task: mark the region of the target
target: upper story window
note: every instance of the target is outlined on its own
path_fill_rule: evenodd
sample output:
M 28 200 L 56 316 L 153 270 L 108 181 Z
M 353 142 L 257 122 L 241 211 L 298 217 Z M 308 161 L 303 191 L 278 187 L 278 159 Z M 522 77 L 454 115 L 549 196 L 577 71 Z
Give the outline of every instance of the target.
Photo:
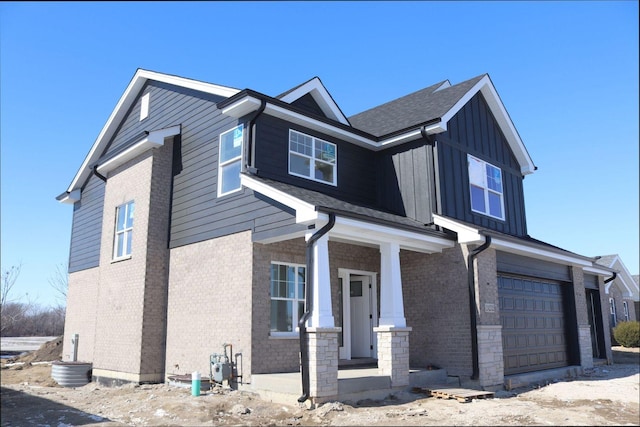
M 149 115 L 150 93 L 147 93 L 141 98 L 140 115 L 139 121 L 146 119 Z
M 272 263 L 271 268 L 271 284 L 270 288 L 271 298 L 270 321 L 270 332 L 272 336 L 289 336 L 294 335 L 300 318 L 304 314 L 305 300 L 305 285 L 306 281 L 305 272 L 305 267 L 301 265 L 289 264 Z
M 319 139 L 290 129 L 289 134 L 289 172 L 290 174 L 333 185 L 337 185 L 337 152 L 335 144 Z
M 114 244 L 114 251 L 113 256 L 114 260 L 131 257 L 133 224 L 134 214 L 134 202 L 131 201 L 117 207 L 116 212 L 116 224 Z
M 504 220 L 504 207 L 502 177 L 501 169 L 468 154 L 468 166 L 470 186 L 471 207 L 473 211 L 499 219 Z
M 236 127 L 220 134 L 219 143 L 218 185 L 218 196 L 220 196 L 241 190 L 240 177 L 244 134 L 243 133 L 243 125 L 241 124 Z

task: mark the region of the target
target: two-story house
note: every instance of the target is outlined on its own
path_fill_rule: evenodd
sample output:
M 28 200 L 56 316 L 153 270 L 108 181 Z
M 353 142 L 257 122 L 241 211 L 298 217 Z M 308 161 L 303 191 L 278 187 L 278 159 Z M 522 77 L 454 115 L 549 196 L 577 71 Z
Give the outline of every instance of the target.
M 523 181 L 536 168 L 487 73 L 455 85 L 445 81 L 347 118 L 317 77 L 274 97 L 248 89 L 241 90 L 138 69 L 60 201 L 73 204 L 64 359 L 70 360 L 73 335 L 78 359 L 93 363 L 92 378 L 103 383 L 162 382 L 172 375 L 210 371 L 210 356 L 231 343 L 238 370 L 237 387 L 249 387 L 258 374 L 300 372 L 301 401 L 319 402 L 339 398 L 338 371 L 342 360 L 372 360 L 391 390 L 408 387 L 412 370 L 434 365 L 486 388 L 501 387 L 510 376 L 570 367 L 591 367 L 595 357 L 611 360 L 603 288 L 613 271 L 591 259 L 534 239 L 527 234 Z

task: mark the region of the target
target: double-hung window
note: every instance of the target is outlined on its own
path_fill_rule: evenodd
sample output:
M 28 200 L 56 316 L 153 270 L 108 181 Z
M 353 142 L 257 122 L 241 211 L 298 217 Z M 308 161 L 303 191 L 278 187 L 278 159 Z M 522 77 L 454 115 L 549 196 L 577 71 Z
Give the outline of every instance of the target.
M 613 298 L 609 298 L 610 311 L 610 315 L 611 323 L 610 327 L 615 327 L 617 324 L 616 306 L 615 301 Z
M 337 152 L 335 144 L 293 130 L 289 130 L 289 174 L 332 185 L 337 185 Z
M 303 315 L 305 306 L 305 266 L 301 265 L 290 264 L 272 263 L 271 268 L 270 290 L 271 298 L 270 323 L 270 332 L 272 336 L 291 336 L 295 334 L 299 319 Z
M 624 319 L 625 321 L 629 321 L 630 319 L 629 313 L 628 302 L 627 301 L 623 301 L 623 309 Z
M 468 155 L 468 165 L 470 188 L 471 207 L 472 211 L 503 220 L 505 219 L 504 210 L 503 189 L 501 169 L 494 166 L 473 156 Z
M 242 123 L 234 128 L 221 134 L 219 140 L 218 188 L 218 196 L 225 195 L 237 191 L 241 189 L 240 178 L 242 156 L 243 142 L 244 136 Z
M 116 208 L 116 225 L 113 258 L 116 260 L 130 257 L 132 250 L 132 237 L 134 213 L 134 202 L 131 201 Z

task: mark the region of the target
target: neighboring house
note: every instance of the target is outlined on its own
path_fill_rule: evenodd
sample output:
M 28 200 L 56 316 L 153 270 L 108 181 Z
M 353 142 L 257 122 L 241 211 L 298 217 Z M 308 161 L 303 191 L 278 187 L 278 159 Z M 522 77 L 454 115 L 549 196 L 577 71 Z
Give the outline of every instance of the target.
M 638 306 L 640 299 L 640 293 L 638 283 L 634 276 L 631 275 L 618 254 L 600 256 L 596 257 L 596 262 L 615 271 L 616 275 L 612 279 L 605 282 L 605 293 L 608 303 L 607 310 L 611 330 L 621 321 L 629 321 L 640 320 Z
M 240 90 L 138 69 L 66 191 L 57 198 L 74 206 L 70 253 L 64 359 L 73 357 L 71 338 L 78 333 L 77 359 L 92 362 L 96 382 L 164 382 L 170 375 L 209 371 L 209 356 L 231 343 L 241 363 L 241 387 L 251 384 L 252 375 L 302 371 L 302 398 L 320 402 L 338 397 L 338 364 L 348 359 L 373 359 L 394 390 L 409 386 L 410 368 L 441 367 L 450 375 L 471 379 L 484 388 L 501 387 L 510 376 L 573 366 L 591 367 L 595 358 L 611 360 L 607 315 L 603 316 L 604 282 L 614 271 L 593 261 L 528 236 L 522 180 L 536 169 L 487 73 L 453 86 L 447 80 L 348 118 L 316 77 L 274 98 L 249 89 Z

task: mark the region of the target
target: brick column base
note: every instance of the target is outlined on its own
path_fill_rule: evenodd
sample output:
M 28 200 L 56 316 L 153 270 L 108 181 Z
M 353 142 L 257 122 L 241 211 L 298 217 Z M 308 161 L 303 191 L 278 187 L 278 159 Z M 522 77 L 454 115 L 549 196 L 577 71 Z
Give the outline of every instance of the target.
M 316 328 L 312 327 L 307 329 L 308 336 L 309 359 L 310 397 L 314 405 L 337 399 L 338 394 L 338 335 L 342 328 Z
M 378 369 L 379 375 L 389 376 L 391 380 L 391 387 L 400 387 L 409 385 L 409 332 L 413 329 L 409 327 L 381 326 L 373 329 L 377 334 L 378 341 L 377 345 L 378 361 Z

